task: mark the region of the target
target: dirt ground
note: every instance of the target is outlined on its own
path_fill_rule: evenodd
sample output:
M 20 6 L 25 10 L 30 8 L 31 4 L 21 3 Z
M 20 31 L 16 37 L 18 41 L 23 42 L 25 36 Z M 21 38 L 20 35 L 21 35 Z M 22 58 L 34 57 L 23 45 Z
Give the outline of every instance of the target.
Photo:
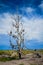
M 43 56 L 42 54 L 41 58 L 37 58 L 37 56 L 35 59 L 35 56 L 34 58 L 32 54 L 28 54 L 23 57 L 21 58 L 23 59 L 17 60 L 8 61 L 4 62 L 0 62 L 0 65 L 43 65 Z

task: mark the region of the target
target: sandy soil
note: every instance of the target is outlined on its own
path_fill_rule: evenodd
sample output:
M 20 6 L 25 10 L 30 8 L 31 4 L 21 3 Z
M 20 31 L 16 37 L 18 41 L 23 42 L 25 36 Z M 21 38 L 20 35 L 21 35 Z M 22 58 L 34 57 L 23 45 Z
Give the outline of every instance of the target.
M 34 64 L 39 65 L 43 65 L 43 54 L 41 58 L 36 58 L 32 57 L 32 54 L 29 55 L 25 55 L 21 60 L 12 60 L 12 61 L 0 62 L 0 65 L 21 65 L 19 64 L 29 65 Z

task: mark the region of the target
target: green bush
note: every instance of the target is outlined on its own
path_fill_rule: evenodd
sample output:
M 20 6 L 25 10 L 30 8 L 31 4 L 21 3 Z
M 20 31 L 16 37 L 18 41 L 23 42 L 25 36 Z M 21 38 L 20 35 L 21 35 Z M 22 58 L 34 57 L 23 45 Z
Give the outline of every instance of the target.
M 16 60 L 20 59 L 17 57 L 0 57 L 0 61 L 4 62 L 7 61 Z
M 37 65 L 35 64 L 29 64 L 32 65 Z
M 25 65 L 22 63 L 20 64 L 18 65 Z

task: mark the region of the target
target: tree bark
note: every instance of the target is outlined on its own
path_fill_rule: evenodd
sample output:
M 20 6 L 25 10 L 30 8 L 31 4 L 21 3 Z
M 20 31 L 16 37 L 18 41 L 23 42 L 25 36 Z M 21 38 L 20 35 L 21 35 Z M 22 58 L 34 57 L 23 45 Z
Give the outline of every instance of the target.
M 21 49 L 19 49 L 18 52 L 19 59 L 21 59 Z
M 19 51 L 19 59 L 21 59 L 21 53 Z

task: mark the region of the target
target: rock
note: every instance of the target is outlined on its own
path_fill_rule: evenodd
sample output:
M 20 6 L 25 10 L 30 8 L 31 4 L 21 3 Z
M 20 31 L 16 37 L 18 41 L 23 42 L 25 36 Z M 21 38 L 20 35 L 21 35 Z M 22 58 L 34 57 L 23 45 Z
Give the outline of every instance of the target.
M 36 58 L 41 58 L 41 55 L 38 53 L 34 53 L 33 57 Z

